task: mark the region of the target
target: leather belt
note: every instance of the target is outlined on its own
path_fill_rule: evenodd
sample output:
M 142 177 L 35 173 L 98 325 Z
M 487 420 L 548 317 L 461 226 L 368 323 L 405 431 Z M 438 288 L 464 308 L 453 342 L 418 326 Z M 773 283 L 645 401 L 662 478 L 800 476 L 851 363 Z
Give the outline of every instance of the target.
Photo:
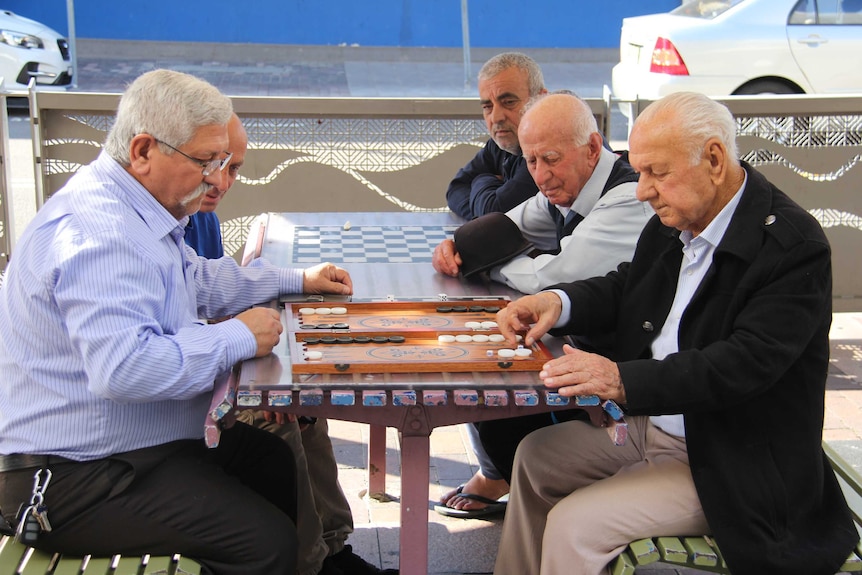
M 0 472 L 4 472 L 32 468 L 46 468 L 55 464 L 70 463 L 74 463 L 77 461 L 60 456 L 52 455 L 14 454 L 9 455 L 0 455 Z

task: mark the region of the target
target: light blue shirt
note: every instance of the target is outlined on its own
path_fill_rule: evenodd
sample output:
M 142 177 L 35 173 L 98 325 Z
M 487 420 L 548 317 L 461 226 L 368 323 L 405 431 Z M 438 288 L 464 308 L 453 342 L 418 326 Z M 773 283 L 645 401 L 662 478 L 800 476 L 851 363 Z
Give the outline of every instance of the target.
M 712 263 L 715 250 L 725 234 L 738 204 L 747 181 L 747 172 L 742 186 L 717 215 L 698 236 L 694 237 L 690 231 L 681 231 L 679 238 L 683 245 L 683 256 L 678 277 L 678 282 L 673 303 L 661 331 L 651 345 L 652 358 L 659 360 L 679 351 L 678 338 L 681 319 L 694 294 L 701 283 Z M 682 414 L 651 416 L 652 423 L 666 432 L 679 437 L 685 437 L 684 420 Z
M 235 319 L 209 325 L 197 319 L 229 316 L 282 294 L 302 291 L 302 270 L 282 270 L 260 260 L 252 267 L 240 268 L 232 258 L 208 260 L 197 256 L 182 240 L 187 218 L 178 221 L 115 160 L 102 153 L 94 163 L 82 169 L 45 204 L 25 231 L 10 262 L 0 297 L 0 453 L 56 454 L 83 461 L 181 439 L 202 438 L 203 424 L 216 376 L 256 353 L 256 340 L 244 323 Z

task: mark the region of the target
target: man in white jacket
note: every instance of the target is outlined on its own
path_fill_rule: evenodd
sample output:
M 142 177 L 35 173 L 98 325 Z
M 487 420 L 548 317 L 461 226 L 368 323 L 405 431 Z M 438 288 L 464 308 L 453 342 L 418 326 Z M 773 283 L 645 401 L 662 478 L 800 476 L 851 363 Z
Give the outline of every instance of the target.
M 594 117 L 588 105 L 578 97 L 568 94 L 551 94 L 539 97 L 528 108 L 521 121 L 518 132 L 520 144 L 530 172 L 540 190 L 537 195 L 506 213 L 536 249 L 513 258 L 488 270 L 490 277 L 525 293 L 533 293 L 548 285 L 603 275 L 632 256 L 637 238 L 646 222 L 654 213 L 650 206 L 636 199 L 637 175 L 624 157 L 605 148 Z M 464 263 L 454 240 L 445 240 L 434 250 L 433 265 L 438 272 L 456 276 Z M 497 240 L 491 236 L 487 240 L 489 253 L 493 251 Z

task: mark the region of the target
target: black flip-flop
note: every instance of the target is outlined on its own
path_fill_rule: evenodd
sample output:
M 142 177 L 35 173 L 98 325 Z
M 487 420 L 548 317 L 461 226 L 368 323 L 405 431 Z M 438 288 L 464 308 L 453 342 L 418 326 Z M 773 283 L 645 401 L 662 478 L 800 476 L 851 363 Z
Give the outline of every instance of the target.
M 466 484 L 462 484 L 457 487 L 456 492 L 458 496 L 485 504 L 485 507 L 478 509 L 456 509 L 443 504 L 434 505 L 434 511 L 441 515 L 458 518 L 479 518 L 504 513 L 507 505 L 507 500 L 502 499 L 498 500 L 494 500 L 480 495 L 462 492 Z M 506 494 L 505 498 L 509 498 Z

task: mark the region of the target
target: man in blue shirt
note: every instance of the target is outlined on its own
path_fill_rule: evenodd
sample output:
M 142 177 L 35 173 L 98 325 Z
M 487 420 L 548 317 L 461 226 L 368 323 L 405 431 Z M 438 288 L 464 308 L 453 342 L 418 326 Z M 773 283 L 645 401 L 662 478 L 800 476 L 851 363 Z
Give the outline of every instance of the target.
M 251 307 L 287 293 L 352 293 L 352 283 L 346 271 L 327 263 L 307 269 L 280 269 L 262 260 L 244 269 L 229 257 L 211 261 L 196 255 L 182 240 L 188 216 L 197 211 L 206 190 L 220 183 L 229 162 L 227 124 L 232 112 L 231 101 L 206 82 L 179 72 L 156 70 L 140 76 L 125 91 L 101 155 L 78 173 L 42 207 L 22 236 L 0 292 L 0 510 L 10 528 L 22 520 L 16 511 L 33 498 L 33 474 L 52 475 L 43 497 L 48 521 L 34 546 L 74 554 L 180 553 L 200 561 L 204 572 L 228 575 L 294 575 L 296 568 L 296 469 L 290 448 L 270 434 L 240 423 L 223 432 L 218 450 L 206 449 L 203 424 L 212 398 L 214 381 L 241 360 L 268 355 L 283 331 L 278 312 L 265 306 Z M 233 318 L 212 325 L 197 319 L 228 316 Z
M 293 416 L 262 411 L 243 410 L 237 416 L 237 420 L 266 430 L 283 439 L 292 449 L 297 462 L 298 530 L 298 552 L 297 575 L 397 575 L 398 570 L 380 570 L 352 552 L 352 546 L 346 544 L 347 536 L 353 532 L 352 512 L 345 495 L 338 482 L 338 470 L 326 420 L 320 417 L 314 424 L 301 427 Z M 247 151 L 248 137 L 240 119 L 234 113 L 227 125 L 229 141 L 227 149 L 231 158 L 225 169 L 222 181 L 204 193 L 199 211 L 190 217 L 184 241 L 200 255 L 209 258 L 223 257 L 222 237 L 215 211 L 219 203 L 235 182 Z

